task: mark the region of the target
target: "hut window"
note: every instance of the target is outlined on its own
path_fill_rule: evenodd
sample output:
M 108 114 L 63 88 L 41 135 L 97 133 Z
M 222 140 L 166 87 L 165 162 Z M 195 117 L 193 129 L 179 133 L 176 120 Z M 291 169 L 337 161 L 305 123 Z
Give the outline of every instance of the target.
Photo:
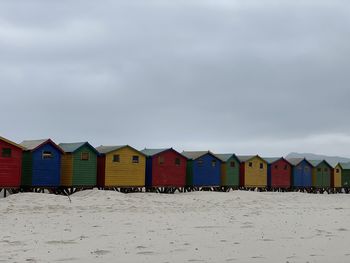
M 328 172 L 328 168 L 324 168 L 324 172 Z
M 338 169 L 336 169 L 336 173 L 339 173 L 341 171 Z
M 212 167 L 215 167 L 216 165 L 216 160 L 212 160 Z
M 321 168 L 318 168 L 317 171 L 320 172 L 321 172 Z
M 284 170 L 288 170 L 288 165 L 285 165 L 284 168 Z
M 164 157 L 163 156 L 159 156 L 158 161 L 159 159 L 159 164 L 164 164 Z
M 81 160 L 88 161 L 89 159 L 89 153 L 87 152 L 82 152 L 81 155 Z
M 175 160 L 175 164 L 176 166 L 180 166 L 181 162 L 179 158 L 176 158 Z
M 2 157 L 4 157 L 8 158 L 12 156 L 12 149 L 10 148 L 3 148 L 2 151 Z
M 260 163 L 260 169 L 263 169 L 264 167 L 263 163 Z
M 309 168 L 307 167 L 305 167 L 304 170 L 304 172 L 309 172 Z
M 139 163 L 139 156 L 134 155 L 132 158 L 132 163 Z
M 278 169 L 278 165 L 275 165 L 275 169 Z
M 251 162 L 249 162 L 249 167 L 253 167 L 253 163 Z
M 120 162 L 120 155 L 113 155 L 113 162 Z
M 43 151 L 42 155 L 42 159 L 52 159 L 53 157 L 53 155 L 51 151 Z
M 230 167 L 235 167 L 235 162 L 233 161 L 230 162 Z
M 198 165 L 201 166 L 203 165 L 203 160 L 201 159 L 198 160 Z

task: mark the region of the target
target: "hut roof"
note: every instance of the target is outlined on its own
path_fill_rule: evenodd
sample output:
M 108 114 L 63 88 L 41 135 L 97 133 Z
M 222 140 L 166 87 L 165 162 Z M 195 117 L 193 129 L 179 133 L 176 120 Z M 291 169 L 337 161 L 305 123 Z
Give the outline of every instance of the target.
M 324 162 L 326 165 L 332 168 L 332 166 L 325 160 L 308 160 L 310 164 L 314 167 L 316 167 L 322 163 Z
M 211 155 L 212 156 L 220 161 L 222 160 L 216 156 L 216 155 L 209 151 L 183 151 L 182 154 L 184 156 L 188 159 L 191 160 L 195 160 L 207 154 Z
M 101 145 L 101 146 L 96 147 L 96 149 L 99 153 L 106 154 L 117 150 L 123 148 L 127 146 L 128 145 L 112 146 L 105 146 Z
M 63 149 L 52 141 L 51 139 L 41 139 L 37 140 L 24 140 L 19 144 L 25 148 L 25 150 L 34 151 L 41 146 L 47 143 L 51 143 L 53 145 L 62 153 L 64 153 Z
M 187 156 L 186 156 L 181 153 L 180 153 L 172 148 L 167 148 L 151 149 L 145 148 L 145 149 L 141 151 L 141 152 L 147 156 L 151 157 L 153 156 L 169 150 L 173 151 L 185 158 L 188 159 Z
M 280 160 L 280 159 L 284 159 L 281 157 L 263 157 L 263 158 L 268 164 L 272 164 Z
M 266 157 L 268 158 L 263 158 L 268 164 L 272 164 L 280 160 L 284 160 L 285 161 L 289 164 L 291 165 L 293 164 L 284 158 L 282 157 Z
M 289 158 L 286 160 L 294 166 L 297 166 L 299 164 L 303 161 L 307 159 L 304 158 Z
M 337 164 L 342 168 L 340 169 L 346 169 L 344 170 L 350 169 L 350 162 L 346 163 L 342 162 Z
M 245 162 L 250 160 L 256 157 L 260 157 L 257 155 L 238 155 L 237 157 L 240 162 Z
M 313 165 L 311 166 L 315 167 L 322 163 L 322 160 L 309 160 L 309 162 Z
M 78 150 L 82 147 L 86 145 L 92 149 L 95 153 L 98 153 L 98 151 L 92 146 L 87 142 L 78 142 L 74 143 L 60 143 L 59 146 L 67 153 L 73 153 Z
M 287 160 L 291 165 L 295 166 L 299 165 L 302 161 L 306 161 L 310 166 L 312 166 L 314 165 L 310 163 L 310 161 L 305 158 L 288 158 Z
M 239 161 L 239 160 L 236 155 L 231 153 L 232 154 L 215 154 L 216 158 L 217 156 L 221 161 L 226 162 L 232 157 L 233 157 Z
M 0 140 L 1 140 L 13 146 L 21 149 L 24 150 L 24 147 L 23 146 L 9 140 L 1 136 L 0 135 Z
M 168 150 L 173 149 L 171 148 L 166 148 L 152 149 L 148 149 L 146 148 L 140 151 L 147 156 L 153 156 Z
M 120 149 L 127 147 L 141 154 L 141 155 L 145 155 L 144 153 L 128 145 L 111 146 L 104 146 L 102 145 L 96 148 L 96 150 L 101 154 L 107 154 Z

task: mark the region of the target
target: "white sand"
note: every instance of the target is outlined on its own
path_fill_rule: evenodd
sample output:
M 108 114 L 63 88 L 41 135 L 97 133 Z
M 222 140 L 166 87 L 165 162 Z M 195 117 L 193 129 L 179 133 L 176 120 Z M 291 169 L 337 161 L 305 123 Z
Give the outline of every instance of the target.
M 341 194 L 333 195 L 320 195 L 297 193 L 261 193 L 236 191 L 228 193 L 202 192 L 168 195 L 138 193 L 125 195 L 115 192 L 93 190 L 73 194 L 71 204 L 67 197 L 33 193 L 13 195 L 0 201 L 0 262 L 181 262 L 350 262 L 350 195 Z

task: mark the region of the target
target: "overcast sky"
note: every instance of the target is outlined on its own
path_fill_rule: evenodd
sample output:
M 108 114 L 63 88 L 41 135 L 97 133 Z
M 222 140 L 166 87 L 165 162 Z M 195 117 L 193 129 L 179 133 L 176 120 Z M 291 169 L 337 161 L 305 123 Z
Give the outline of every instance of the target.
M 0 135 L 19 142 L 25 139 L 51 138 L 57 142 L 89 141 L 95 146 L 129 144 L 137 148 L 173 147 L 178 150 L 211 150 L 215 152 L 233 152 L 241 154 L 284 155 L 292 151 L 350 156 L 350 2 L 346 0 L 304 0 L 300 1 L 280 0 L 175 0 L 47 1 L 33 1 L 5 0 L 0 2 Z

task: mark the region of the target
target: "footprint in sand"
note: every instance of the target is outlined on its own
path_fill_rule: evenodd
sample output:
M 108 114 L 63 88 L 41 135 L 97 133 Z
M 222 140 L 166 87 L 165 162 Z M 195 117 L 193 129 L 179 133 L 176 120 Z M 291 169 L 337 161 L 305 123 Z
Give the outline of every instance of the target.
M 29 258 L 24 261 L 28 262 L 37 262 L 37 260 L 33 258 Z
M 245 224 L 240 227 L 241 228 L 254 228 L 254 226 L 250 224 Z
M 77 243 L 73 240 L 55 240 L 51 241 L 48 241 L 45 243 L 54 245 L 59 244 L 75 244 Z
M 96 250 L 89 253 L 94 254 L 100 256 L 105 255 L 111 252 L 108 250 Z
M 63 258 L 55 260 L 58 262 L 69 262 L 79 260 L 79 258 L 76 258 L 72 257 L 70 258 Z
M 142 246 L 137 246 L 136 249 L 144 249 L 148 247 Z
M 155 253 L 152 251 L 143 251 L 141 252 L 137 252 L 137 254 L 142 255 L 152 255 Z
M 338 231 L 342 231 L 340 232 L 349 231 L 345 228 L 340 228 L 338 229 L 336 230 Z

